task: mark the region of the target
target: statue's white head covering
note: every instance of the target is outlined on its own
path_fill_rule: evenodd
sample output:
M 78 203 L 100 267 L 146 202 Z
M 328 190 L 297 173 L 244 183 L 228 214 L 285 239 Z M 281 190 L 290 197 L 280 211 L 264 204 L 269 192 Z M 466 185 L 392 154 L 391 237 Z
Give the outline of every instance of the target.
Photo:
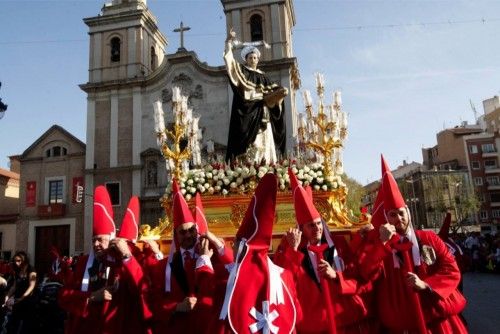
M 243 60 L 246 60 L 246 57 L 251 53 L 255 53 L 259 59 L 261 56 L 261 54 L 258 48 L 252 45 L 248 45 L 243 48 L 241 52 L 241 56 Z

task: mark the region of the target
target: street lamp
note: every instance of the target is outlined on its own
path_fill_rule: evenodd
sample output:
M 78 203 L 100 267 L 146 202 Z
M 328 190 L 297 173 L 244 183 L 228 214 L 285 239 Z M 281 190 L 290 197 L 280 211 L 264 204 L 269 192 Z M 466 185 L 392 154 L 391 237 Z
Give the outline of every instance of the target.
M 449 203 L 451 207 L 453 204 L 453 208 L 455 215 L 455 220 L 457 224 L 459 222 L 457 206 L 457 202 L 456 197 L 457 199 L 457 194 L 459 187 L 462 183 L 461 181 L 455 181 L 453 185 L 452 183 L 453 188 L 454 196 L 453 202 L 452 203 L 451 189 L 449 182 L 447 186 L 448 189 Z
M 3 118 L 8 106 L 2 102 L 2 100 L 0 97 L 0 119 L 2 119 Z M 0 83 L 0 88 L 1 86 L 1 81 Z

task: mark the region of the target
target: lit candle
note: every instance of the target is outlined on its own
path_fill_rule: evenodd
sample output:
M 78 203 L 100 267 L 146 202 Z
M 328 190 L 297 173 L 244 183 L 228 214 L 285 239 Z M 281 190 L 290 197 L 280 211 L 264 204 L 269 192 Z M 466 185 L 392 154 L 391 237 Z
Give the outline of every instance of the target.
M 172 89 L 172 101 L 175 102 L 180 102 L 181 98 L 181 92 L 179 87 L 175 86 Z
M 164 117 L 164 113 L 162 107 L 162 102 L 159 100 L 153 103 L 154 114 L 155 128 L 156 133 L 160 133 L 165 130 Z
M 347 113 L 343 112 L 342 113 L 342 122 L 343 128 L 347 128 L 348 122 Z
M 190 123 L 190 122 L 194 121 L 193 115 L 192 113 L 192 109 L 190 108 L 189 107 L 186 111 L 186 118 L 185 120 L 186 124 Z
M 212 154 L 214 151 L 214 141 L 212 140 L 208 140 L 207 143 L 207 153 Z
M 181 99 L 181 111 L 183 112 L 187 110 L 188 106 L 188 97 L 186 96 L 182 96 Z
M 199 126 L 198 128 L 199 121 L 199 117 L 192 117 L 191 122 L 192 126 L 192 130 L 194 134 L 195 133 L 198 134 Z
M 316 86 L 319 87 L 324 87 L 324 78 L 323 74 L 319 73 L 316 73 Z
M 299 113 L 299 127 L 303 128 L 305 130 L 307 126 L 307 121 L 306 123 L 305 115 L 301 113 L 300 115 Z
M 311 95 L 309 90 L 305 90 L 303 93 L 304 103 L 306 107 L 308 107 L 312 106 L 312 102 Z
M 330 122 L 336 122 L 336 113 L 335 109 L 333 105 L 330 105 L 329 108 Z
M 342 103 L 341 96 L 341 92 L 339 91 L 335 91 L 334 94 L 334 104 L 335 106 L 340 107 Z

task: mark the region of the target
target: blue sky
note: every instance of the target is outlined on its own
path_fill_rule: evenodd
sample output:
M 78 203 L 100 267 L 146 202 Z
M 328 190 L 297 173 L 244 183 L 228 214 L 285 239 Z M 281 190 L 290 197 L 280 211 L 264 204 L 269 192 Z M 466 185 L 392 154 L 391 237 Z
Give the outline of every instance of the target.
M 293 34 L 295 55 L 298 59 L 303 88 L 314 89 L 314 73 L 319 71 L 325 73 L 327 90 L 341 89 L 343 96 L 344 108 L 350 115 L 350 128 L 344 156 L 346 172 L 363 184 L 380 177 L 380 152 L 385 155 L 391 167 L 395 168 L 403 159 L 422 162 L 421 148 L 435 145 L 435 134 L 446 126 L 454 126 L 463 121 L 475 121 L 468 99 L 474 102 L 478 111 L 482 113 L 482 101 L 500 93 L 500 44 L 498 38 L 500 27 L 500 1 L 360 1 L 294 0 L 296 23 Z M 10 107 L 0 123 L 0 167 L 6 168 L 9 155 L 20 154 L 53 124 L 59 124 L 85 142 L 86 96 L 77 86 L 87 81 L 88 59 L 88 45 L 87 28 L 81 18 L 96 16 L 105 1 L 40 1 L 0 1 L 0 80 L 2 84 L 0 96 Z M 161 29 L 169 40 L 168 53 L 173 53 L 179 45 L 179 36 L 171 31 L 182 21 L 192 29 L 184 35 L 186 48 L 197 52 L 199 58 L 211 65 L 221 65 L 225 31 L 225 18 L 219 0 L 148 0 L 148 5 L 158 20 Z

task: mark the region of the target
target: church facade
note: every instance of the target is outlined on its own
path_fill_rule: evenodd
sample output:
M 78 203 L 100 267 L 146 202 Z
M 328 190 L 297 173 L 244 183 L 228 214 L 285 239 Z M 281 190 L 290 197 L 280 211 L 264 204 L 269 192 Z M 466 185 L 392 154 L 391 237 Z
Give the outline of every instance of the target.
M 189 96 L 189 104 L 193 111 L 201 115 L 199 127 L 203 130 L 202 149 L 210 139 L 222 150 L 226 146 L 230 116 L 232 93 L 224 66 L 210 66 L 200 61 L 195 52 L 186 50 L 182 46 L 174 53 L 167 53 L 167 37 L 159 30 L 156 19 L 147 6 L 146 0 L 115 0 L 105 5 L 98 16 L 84 19 L 85 24 L 89 27 L 89 81 L 79 87 L 87 93 L 87 136 L 85 166 L 85 188 L 88 195 L 98 184 L 105 184 L 110 192 L 115 212 L 115 221 L 121 221 L 128 199 L 135 194 L 141 198 L 141 223 L 155 224 L 162 213 L 158 202 L 169 182 L 165 162 L 157 146 L 154 125 L 153 102 L 162 100 L 167 124 L 174 122 L 171 110 L 172 86 L 181 87 L 182 93 Z M 221 0 L 226 18 L 227 31 L 232 27 L 242 41 L 253 41 L 264 40 L 271 45 L 271 49 L 261 49 L 262 55 L 259 68 L 266 72 L 272 80 L 287 88 L 290 93 L 285 101 L 287 136 L 287 151 L 293 148 L 297 121 L 295 101 L 300 82 L 297 61 L 293 56 L 292 41 L 292 28 L 296 24 L 292 0 Z M 85 248 L 90 246 L 92 214 L 92 201 L 85 201 Z M 225 43 L 221 39 L 221 52 Z

